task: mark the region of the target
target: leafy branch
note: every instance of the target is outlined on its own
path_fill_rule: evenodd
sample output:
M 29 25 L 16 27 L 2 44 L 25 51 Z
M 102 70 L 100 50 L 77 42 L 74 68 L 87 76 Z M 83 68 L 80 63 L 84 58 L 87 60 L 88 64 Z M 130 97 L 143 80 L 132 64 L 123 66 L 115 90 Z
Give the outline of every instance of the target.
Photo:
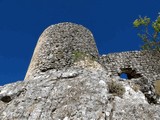
M 159 40 L 160 32 L 160 14 L 154 22 L 151 22 L 150 18 L 146 17 L 143 17 L 143 19 L 140 15 L 139 18 L 134 21 L 133 24 L 135 28 L 139 28 L 140 29 L 140 33 L 139 31 L 138 35 L 142 40 L 144 43 L 145 44 L 140 47 L 144 50 L 159 50 L 160 52 L 160 38 Z M 152 29 L 149 28 L 151 27 Z

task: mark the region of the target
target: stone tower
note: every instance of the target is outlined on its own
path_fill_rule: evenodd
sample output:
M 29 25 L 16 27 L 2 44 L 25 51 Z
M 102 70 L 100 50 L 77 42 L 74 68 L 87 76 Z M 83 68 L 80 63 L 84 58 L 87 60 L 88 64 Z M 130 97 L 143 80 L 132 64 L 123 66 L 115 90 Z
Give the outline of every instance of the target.
M 68 67 L 72 64 L 73 60 L 72 59 L 73 53 L 76 51 L 82 52 L 90 55 L 96 58 L 98 58 L 98 51 L 92 34 L 89 30 L 84 27 L 83 26 L 71 23 L 65 22 L 66 23 L 61 23 L 54 25 L 49 26 L 41 35 L 36 46 L 35 50 L 30 63 L 27 73 L 25 77 L 25 80 L 33 79 L 36 76 L 40 74 L 38 73 L 44 72 L 51 69 L 60 69 Z

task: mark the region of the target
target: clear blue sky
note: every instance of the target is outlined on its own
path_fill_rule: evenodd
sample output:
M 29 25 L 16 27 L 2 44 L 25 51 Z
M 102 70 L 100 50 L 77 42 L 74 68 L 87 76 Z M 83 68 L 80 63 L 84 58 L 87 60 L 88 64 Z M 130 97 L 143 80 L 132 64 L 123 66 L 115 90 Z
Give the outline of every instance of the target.
M 154 21 L 160 11 L 160 0 L 0 0 L 0 36 L 1 40 L 0 49 L 0 85 L 13 82 L 19 80 L 23 80 L 26 72 L 34 49 L 37 41 L 40 35 L 45 28 L 52 24 L 55 24 L 61 22 L 72 22 L 80 24 L 90 29 L 94 35 L 97 45 L 100 54 L 125 51 L 138 50 L 141 43 L 139 38 L 137 36 L 137 31 L 133 27 L 132 23 L 139 15 L 151 17 Z

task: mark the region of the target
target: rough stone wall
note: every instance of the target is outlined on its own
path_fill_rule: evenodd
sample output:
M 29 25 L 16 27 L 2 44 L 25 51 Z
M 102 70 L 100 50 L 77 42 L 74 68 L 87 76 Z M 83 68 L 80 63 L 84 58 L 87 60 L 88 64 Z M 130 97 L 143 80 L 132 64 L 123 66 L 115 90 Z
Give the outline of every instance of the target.
M 98 56 L 98 51 L 92 34 L 89 30 L 84 27 L 80 25 L 75 24 L 66 22 L 67 23 L 61 23 L 54 25 L 49 26 L 42 34 L 39 39 L 32 58 L 31 62 L 26 75 L 25 80 L 28 79 L 33 79 L 35 75 L 36 76 L 39 75 L 40 72 L 44 72 L 50 69 L 59 69 L 63 68 L 68 67 L 73 63 L 73 58 L 72 60 L 73 54 L 73 53 L 79 51 L 90 55 L 97 58 Z
M 111 76 L 118 76 L 122 73 L 125 73 L 129 75 L 130 79 L 133 78 L 143 77 L 149 79 L 153 80 L 157 80 L 160 79 L 160 52 L 154 51 L 132 51 L 128 52 L 114 53 L 110 54 L 101 56 L 101 60 L 102 62 L 105 66 L 108 71 L 109 73 L 110 71 Z
M 100 56 L 99 58 L 98 52 L 92 33 L 86 28 L 80 25 L 75 24 L 65 22 L 67 23 L 61 23 L 54 25 L 48 27 L 42 34 L 39 39 L 36 47 L 29 67 L 26 75 L 25 80 L 30 79 L 34 79 L 34 77 L 40 75 L 38 74 L 43 73 L 48 70 L 53 69 L 59 70 L 60 69 L 70 67 L 73 62 L 74 62 L 73 57 L 74 52 L 80 52 L 88 54 L 94 57 L 99 59 L 100 58 L 101 63 L 105 66 L 108 72 L 111 76 L 118 76 L 122 73 L 127 73 L 129 79 L 134 78 L 142 77 L 151 81 L 158 80 L 160 80 L 160 53 L 155 51 L 136 51 L 117 53 L 113 53 L 106 55 Z
M 109 76 L 113 78 L 120 77 L 121 74 L 124 73 L 126 74 L 128 78 L 125 79 L 129 79 L 140 87 L 141 91 L 143 92 L 150 103 L 157 103 L 157 102 L 159 98 L 155 92 L 155 82 L 156 80 L 160 80 L 160 52 L 156 51 L 133 51 L 129 52 L 113 53 L 112 54 L 104 55 L 100 57 L 101 62 L 105 67 Z M 121 79 L 124 80 L 124 78 Z

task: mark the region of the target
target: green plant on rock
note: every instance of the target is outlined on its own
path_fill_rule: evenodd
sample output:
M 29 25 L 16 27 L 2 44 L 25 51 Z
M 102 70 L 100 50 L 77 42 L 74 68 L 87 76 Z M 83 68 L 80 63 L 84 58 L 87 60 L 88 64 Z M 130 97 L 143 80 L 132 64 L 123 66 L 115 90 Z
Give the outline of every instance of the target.
M 108 83 L 109 94 L 110 93 L 114 94 L 112 95 L 120 96 L 120 97 L 125 93 L 125 89 L 122 84 L 118 83 L 117 82 L 112 80 L 112 81 Z
M 72 56 L 73 61 L 75 62 L 80 60 L 84 60 L 87 55 L 86 54 L 86 53 L 78 51 L 73 51 Z
M 154 83 L 155 88 L 155 92 L 159 97 L 160 95 L 160 80 L 156 80 Z
M 144 50 L 159 50 L 160 52 L 160 38 L 159 40 L 160 34 L 159 36 L 160 32 L 160 14 L 155 21 L 151 22 L 150 18 L 146 17 L 143 17 L 139 16 L 139 18 L 134 21 L 133 24 L 135 28 L 139 28 L 140 32 L 139 31 L 138 35 L 142 40 L 144 43 L 145 44 L 140 47 Z
M 85 60 L 86 57 L 90 59 L 91 60 L 95 61 L 96 59 L 96 58 L 84 52 L 77 51 L 73 51 L 72 54 L 72 58 L 74 62 L 80 61 L 81 60 Z

